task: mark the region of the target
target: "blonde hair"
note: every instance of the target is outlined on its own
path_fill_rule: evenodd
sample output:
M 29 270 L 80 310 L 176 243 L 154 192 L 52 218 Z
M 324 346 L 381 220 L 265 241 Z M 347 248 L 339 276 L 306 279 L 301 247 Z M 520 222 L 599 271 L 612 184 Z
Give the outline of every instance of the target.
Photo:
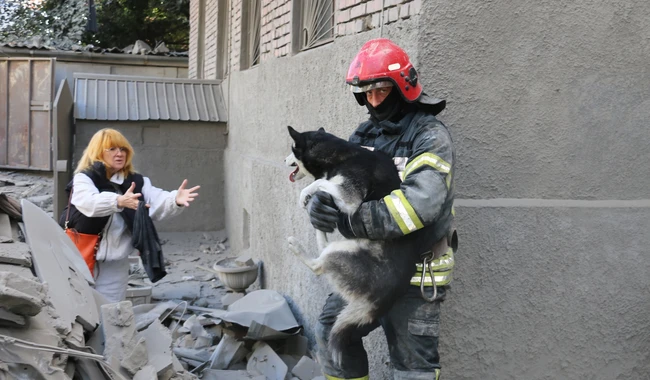
M 111 128 L 104 128 L 94 134 L 84 151 L 75 171 L 75 174 L 81 172 L 90 167 L 96 162 L 102 162 L 108 169 L 108 165 L 103 159 L 103 154 L 106 149 L 117 147 L 125 148 L 126 157 L 124 167 L 120 172 L 125 176 L 136 172 L 132 164 L 132 160 L 134 153 L 131 145 L 123 134 L 116 130 Z M 107 178 L 110 178 L 109 171 L 106 169 Z

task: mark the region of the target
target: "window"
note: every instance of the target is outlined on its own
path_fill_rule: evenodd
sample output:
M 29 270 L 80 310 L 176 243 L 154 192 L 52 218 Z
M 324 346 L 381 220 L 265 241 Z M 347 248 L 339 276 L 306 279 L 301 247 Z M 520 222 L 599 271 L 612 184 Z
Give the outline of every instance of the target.
M 300 19 L 294 19 L 293 40 L 294 52 L 297 52 L 313 48 L 333 40 L 334 24 L 334 0 L 305 0 L 301 1 L 294 1 L 294 15 Z
M 241 67 L 242 70 L 252 67 L 259 64 L 261 49 L 261 0 L 247 0 L 243 2 L 242 16 L 243 14 L 242 25 L 242 34 Z
M 217 66 L 216 75 L 217 79 L 224 79 L 228 72 L 228 60 L 229 56 L 228 47 L 228 31 L 230 11 L 229 7 L 228 0 L 218 0 L 218 18 L 217 41 Z

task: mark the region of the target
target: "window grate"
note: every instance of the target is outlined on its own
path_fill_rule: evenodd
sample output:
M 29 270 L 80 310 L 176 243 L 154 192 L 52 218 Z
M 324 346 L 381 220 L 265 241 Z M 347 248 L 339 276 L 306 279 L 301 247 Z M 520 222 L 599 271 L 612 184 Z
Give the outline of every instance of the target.
M 301 27 L 300 50 L 306 50 L 322 44 L 333 39 L 334 23 L 334 0 L 303 0 L 301 8 Z
M 249 24 L 249 37 L 248 41 L 249 55 L 249 66 L 251 67 L 259 64 L 261 53 L 261 0 L 248 0 L 249 12 L 248 16 Z

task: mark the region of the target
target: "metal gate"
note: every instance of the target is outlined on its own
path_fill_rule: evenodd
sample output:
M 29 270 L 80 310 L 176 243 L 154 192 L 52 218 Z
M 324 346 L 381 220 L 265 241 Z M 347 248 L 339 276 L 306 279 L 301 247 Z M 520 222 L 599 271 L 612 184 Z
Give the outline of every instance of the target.
M 52 136 L 52 102 L 54 95 L 54 65 L 55 59 L 43 58 L 8 58 L 0 57 L 0 168 L 42 170 L 48 171 L 52 170 L 51 140 Z

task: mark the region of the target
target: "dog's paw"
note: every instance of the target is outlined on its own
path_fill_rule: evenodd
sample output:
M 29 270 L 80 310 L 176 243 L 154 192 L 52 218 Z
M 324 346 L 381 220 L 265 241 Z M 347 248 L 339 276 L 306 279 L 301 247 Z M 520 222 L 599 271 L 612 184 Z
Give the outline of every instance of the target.
M 301 192 L 299 202 L 299 207 L 306 209 L 309 202 L 312 196 L 313 195 L 307 192 Z
M 303 254 L 303 249 L 299 241 L 295 237 L 291 236 L 287 238 L 290 250 L 294 255 L 299 256 Z

